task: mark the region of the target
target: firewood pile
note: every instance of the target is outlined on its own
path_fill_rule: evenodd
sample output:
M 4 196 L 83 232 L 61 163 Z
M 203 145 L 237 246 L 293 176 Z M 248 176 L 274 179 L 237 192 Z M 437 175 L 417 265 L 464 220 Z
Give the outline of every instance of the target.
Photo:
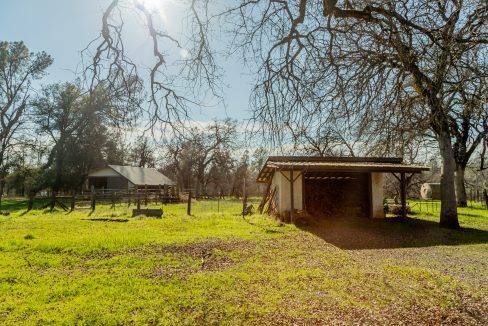
M 305 201 L 305 209 L 311 214 L 317 216 L 337 217 L 344 216 L 359 216 L 364 215 L 364 211 L 368 211 L 368 196 L 367 183 L 360 180 L 324 181 L 314 181 L 306 182 Z

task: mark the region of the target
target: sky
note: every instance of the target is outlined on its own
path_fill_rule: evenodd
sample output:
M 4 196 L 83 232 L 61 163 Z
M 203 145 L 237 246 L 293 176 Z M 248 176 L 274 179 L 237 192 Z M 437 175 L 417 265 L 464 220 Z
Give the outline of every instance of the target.
M 0 41 L 24 41 L 31 51 L 44 51 L 50 54 L 54 59 L 53 65 L 47 69 L 48 75 L 40 81 L 44 84 L 59 82 L 72 81 L 77 77 L 75 71 L 81 67 L 81 52 L 88 44 L 92 40 L 100 34 L 102 12 L 110 0 L 0 0 Z M 226 58 L 218 56 L 219 62 L 224 70 L 223 87 L 224 103 L 207 107 L 196 107 L 192 112 L 192 119 L 203 122 L 216 118 L 221 119 L 229 117 L 239 120 L 249 118 L 248 101 L 253 80 L 252 73 L 241 64 L 237 58 Z M 140 22 L 135 18 L 125 26 L 125 35 L 130 57 L 143 66 L 148 66 L 151 62 L 150 48 L 151 44 L 147 33 L 142 27 Z M 178 0 L 138 0 L 147 1 L 152 10 L 157 10 L 161 17 L 160 22 L 168 31 L 179 31 L 184 25 L 181 16 L 182 7 L 178 5 Z

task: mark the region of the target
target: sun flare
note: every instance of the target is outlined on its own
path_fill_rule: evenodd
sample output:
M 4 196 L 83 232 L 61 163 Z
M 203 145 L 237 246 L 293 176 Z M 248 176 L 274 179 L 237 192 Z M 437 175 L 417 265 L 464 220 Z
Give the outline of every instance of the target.
M 160 11 L 165 7 L 163 6 L 169 2 L 170 1 L 166 0 L 135 0 L 136 4 L 144 6 L 147 10 L 152 11 Z

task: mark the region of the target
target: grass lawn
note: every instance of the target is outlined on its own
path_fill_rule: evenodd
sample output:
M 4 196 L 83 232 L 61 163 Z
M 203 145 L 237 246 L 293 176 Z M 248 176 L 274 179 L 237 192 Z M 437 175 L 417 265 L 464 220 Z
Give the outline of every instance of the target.
M 204 209 L 196 210 L 195 216 L 185 216 L 185 205 L 165 206 L 165 217 L 161 219 L 129 217 L 127 208 L 122 206 L 112 210 L 107 206 L 98 206 L 94 214 L 84 209 L 70 213 L 35 210 L 26 214 L 24 202 L 8 201 L 2 205 L 11 215 L 0 217 L 0 324 L 190 324 L 435 324 L 488 325 L 488 211 L 478 207 L 460 209 L 461 230 L 444 230 L 437 227 L 438 217 L 421 213 L 404 222 L 389 220 L 327 220 L 304 226 L 281 225 L 267 216 L 255 215 L 244 220 L 238 214 L 242 204 L 226 204 L 226 213 L 205 213 Z M 103 218 L 115 221 L 96 221 Z

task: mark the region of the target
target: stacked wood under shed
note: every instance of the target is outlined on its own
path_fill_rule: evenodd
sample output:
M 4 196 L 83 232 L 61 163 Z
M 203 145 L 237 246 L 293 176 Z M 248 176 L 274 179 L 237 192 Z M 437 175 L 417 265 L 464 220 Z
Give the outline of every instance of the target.
M 311 214 L 317 216 L 339 217 L 342 216 L 363 216 L 365 211 L 369 211 L 369 187 L 367 174 L 324 175 L 317 174 L 305 176 L 305 188 L 305 198 L 304 202 L 306 211 Z

